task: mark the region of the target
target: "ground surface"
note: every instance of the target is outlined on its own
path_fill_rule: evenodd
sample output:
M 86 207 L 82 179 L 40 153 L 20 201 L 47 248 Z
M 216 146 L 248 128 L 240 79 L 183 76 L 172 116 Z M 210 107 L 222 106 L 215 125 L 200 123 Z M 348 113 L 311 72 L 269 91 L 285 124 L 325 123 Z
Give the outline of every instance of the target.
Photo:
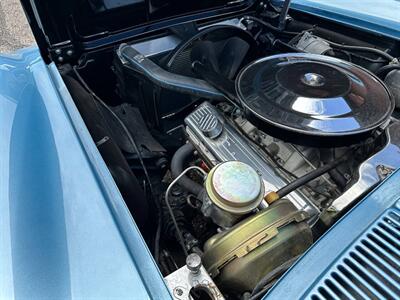
M 6 53 L 13 52 L 14 50 L 32 45 L 35 42 L 26 18 L 20 4 L 19 0 L 0 0 L 0 53 Z

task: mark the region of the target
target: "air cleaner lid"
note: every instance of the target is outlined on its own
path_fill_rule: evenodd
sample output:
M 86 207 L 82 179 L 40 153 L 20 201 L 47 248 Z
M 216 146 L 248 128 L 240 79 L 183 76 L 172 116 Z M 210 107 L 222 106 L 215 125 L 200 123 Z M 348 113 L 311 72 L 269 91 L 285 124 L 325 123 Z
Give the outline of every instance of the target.
M 256 61 L 244 68 L 239 75 L 236 82 L 236 89 L 241 102 L 248 112 L 261 121 L 288 131 L 317 136 L 339 136 L 357 134 L 372 130 L 381 125 L 388 119 L 394 108 L 394 103 L 384 84 L 370 72 L 345 61 L 330 57 L 303 53 L 299 54 L 295 53 L 267 57 Z

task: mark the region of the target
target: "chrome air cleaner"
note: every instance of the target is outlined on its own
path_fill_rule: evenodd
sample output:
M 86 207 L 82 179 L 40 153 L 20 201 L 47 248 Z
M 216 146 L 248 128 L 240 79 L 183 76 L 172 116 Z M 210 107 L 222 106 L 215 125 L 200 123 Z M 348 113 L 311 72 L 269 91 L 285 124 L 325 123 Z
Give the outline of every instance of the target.
M 254 125 L 277 138 L 300 144 L 311 143 L 317 146 L 335 146 L 339 144 L 353 144 L 386 123 L 394 108 L 394 101 L 384 84 L 373 74 L 362 68 L 342 60 L 326 56 L 301 53 L 275 55 L 260 59 L 250 64 L 241 71 L 236 81 L 236 91 L 249 119 Z

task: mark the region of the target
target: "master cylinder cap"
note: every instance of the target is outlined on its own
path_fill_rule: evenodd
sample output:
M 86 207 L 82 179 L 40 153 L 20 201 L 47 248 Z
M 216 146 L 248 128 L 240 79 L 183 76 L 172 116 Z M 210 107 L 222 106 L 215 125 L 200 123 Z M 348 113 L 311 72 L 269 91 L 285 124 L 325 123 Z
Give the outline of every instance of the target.
M 212 202 L 222 210 L 235 214 L 244 214 L 249 212 L 256 208 L 259 205 L 263 198 L 264 192 L 264 185 L 262 180 L 258 173 L 250 166 L 244 163 L 237 161 L 228 161 L 215 166 L 210 172 L 206 181 L 206 190 L 208 195 Z

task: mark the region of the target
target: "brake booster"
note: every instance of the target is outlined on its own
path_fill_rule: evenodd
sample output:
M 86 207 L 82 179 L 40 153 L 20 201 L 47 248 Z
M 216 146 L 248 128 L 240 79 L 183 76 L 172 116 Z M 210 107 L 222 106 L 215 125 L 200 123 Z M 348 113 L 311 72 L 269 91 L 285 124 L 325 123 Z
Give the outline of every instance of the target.
M 253 168 L 241 162 L 229 161 L 218 165 L 211 170 L 206 179 L 205 188 L 207 200 L 203 199 L 203 209 L 207 205 L 207 211 L 215 223 L 228 225 L 236 221 L 241 220 L 231 227 L 220 232 L 209 239 L 204 246 L 203 263 L 207 271 L 216 282 L 219 287 L 231 291 L 252 291 L 256 284 L 265 276 L 271 273 L 288 261 L 303 253 L 313 242 L 311 229 L 307 222 L 309 216 L 307 212 L 297 209 L 288 199 L 282 199 L 263 209 L 260 205 L 264 194 L 264 185 L 262 179 Z

